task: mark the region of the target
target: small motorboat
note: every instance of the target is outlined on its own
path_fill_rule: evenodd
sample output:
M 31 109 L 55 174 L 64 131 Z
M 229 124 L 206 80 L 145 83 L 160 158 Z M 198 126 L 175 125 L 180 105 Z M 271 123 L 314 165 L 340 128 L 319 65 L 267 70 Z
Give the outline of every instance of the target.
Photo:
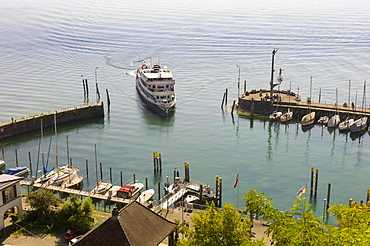
M 13 167 L 15 168 L 10 168 L 5 170 L 4 173 L 9 175 L 13 175 L 21 177 L 25 177 L 27 176 L 29 172 L 29 168 L 27 167 Z
M 135 200 L 138 202 L 142 204 L 144 204 L 148 202 L 153 196 L 155 192 L 154 189 L 150 189 L 146 190 L 140 194 L 140 196 Z
M 332 116 L 329 120 L 327 124 L 329 128 L 330 127 L 336 127 L 340 122 L 340 116 L 336 114 L 337 115 Z
M 107 182 L 103 181 L 99 181 L 95 187 L 93 188 L 91 192 L 93 193 L 102 194 L 106 193 L 112 186 L 112 183 L 108 181 Z
M 322 118 L 321 116 L 317 122 L 322 125 L 327 125 L 329 120 L 329 117 L 327 116 L 322 116 Z
M 315 120 L 315 112 L 310 112 L 312 113 L 307 114 L 303 117 L 301 122 L 303 126 L 307 126 L 313 124 Z
M 124 185 L 117 191 L 116 196 L 120 198 L 127 199 L 136 197 L 140 191 L 141 191 L 144 186 L 144 184 L 142 183 L 135 183 L 131 185 Z
M 354 122 L 354 119 L 350 118 L 347 118 L 346 120 L 340 123 L 338 127 L 340 131 L 346 131 L 350 129 L 350 124 L 351 126 Z
M 273 113 L 269 115 L 269 119 L 272 121 L 276 121 L 279 120 L 282 115 L 282 112 L 278 111 L 274 111 Z
M 281 115 L 280 120 L 281 122 L 285 122 L 290 121 L 293 117 L 293 112 L 289 111 Z

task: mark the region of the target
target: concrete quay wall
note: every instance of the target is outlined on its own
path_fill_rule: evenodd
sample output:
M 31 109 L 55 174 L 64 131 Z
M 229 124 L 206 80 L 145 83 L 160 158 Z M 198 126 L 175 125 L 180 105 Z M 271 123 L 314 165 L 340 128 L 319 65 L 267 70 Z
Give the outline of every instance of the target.
M 39 130 L 41 129 L 41 121 L 44 128 L 52 127 L 54 124 L 54 118 L 56 118 L 56 122 L 57 126 L 65 124 L 93 118 L 104 118 L 104 111 L 103 102 L 99 103 L 82 106 L 49 113 L 36 115 L 16 120 L 6 123 L 0 125 L 0 139 L 1 139 Z

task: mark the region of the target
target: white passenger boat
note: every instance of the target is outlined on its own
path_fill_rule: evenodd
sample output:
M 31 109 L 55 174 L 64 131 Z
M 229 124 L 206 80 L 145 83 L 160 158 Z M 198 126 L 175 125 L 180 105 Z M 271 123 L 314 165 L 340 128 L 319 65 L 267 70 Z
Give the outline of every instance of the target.
M 307 126 L 313 124 L 315 120 L 315 112 L 310 112 L 312 113 L 307 114 L 303 117 L 301 122 L 303 126 Z
M 142 99 L 150 105 L 152 105 L 160 109 L 167 114 L 174 106 L 176 102 L 175 87 L 174 89 L 175 82 L 171 70 L 166 66 L 162 66 L 155 64 L 152 65 L 145 63 L 137 69 L 136 76 L 136 87 Z

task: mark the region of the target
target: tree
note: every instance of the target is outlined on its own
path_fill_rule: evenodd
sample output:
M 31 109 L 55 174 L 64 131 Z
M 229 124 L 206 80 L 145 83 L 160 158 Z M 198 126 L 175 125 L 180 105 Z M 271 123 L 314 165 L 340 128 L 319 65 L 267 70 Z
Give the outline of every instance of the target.
M 331 228 L 330 232 L 333 245 L 370 245 L 370 208 L 367 206 L 361 206 L 356 203 L 354 203 L 349 206 L 341 204 L 337 204 L 330 207 L 328 211 L 337 218 L 337 222 L 339 223 L 339 227 L 335 227 Z
M 55 196 L 50 190 L 37 190 L 37 191 L 29 193 L 27 199 L 26 197 L 26 202 L 34 209 L 37 214 L 37 221 L 41 223 L 45 220 L 47 221 L 51 219 L 55 214 L 56 210 L 58 206 L 62 201 L 59 197 Z
M 305 198 L 297 197 L 297 200 L 293 202 L 293 208 L 287 213 L 281 212 L 277 210 L 266 217 L 270 220 L 270 226 L 265 233 L 272 234 L 272 241 L 277 245 L 298 245 L 302 246 L 311 245 L 333 245 L 330 243 L 328 231 L 331 226 L 327 226 L 322 222 L 322 218 L 315 217 L 313 210 L 309 209 L 311 205 L 306 202 Z
M 245 200 L 245 211 L 248 212 L 251 220 L 252 222 L 254 218 L 258 219 L 258 217 L 264 215 L 267 211 L 267 210 L 272 208 L 271 204 L 272 200 L 271 198 L 266 198 L 265 193 L 261 192 L 256 191 L 258 190 L 250 189 L 250 191 L 244 195 L 243 200 Z
M 229 203 L 225 204 L 221 209 L 216 209 L 213 202 L 209 204 L 208 203 L 206 211 L 199 211 L 198 214 L 193 216 L 192 219 L 194 229 L 190 228 L 186 230 L 186 239 L 180 240 L 179 245 L 183 246 L 194 245 L 218 245 L 222 246 L 243 245 L 264 245 L 262 240 L 252 240 L 250 236 L 250 221 L 241 217 L 243 216 Z
M 58 216 L 60 224 L 60 226 L 71 228 L 78 228 L 83 231 L 87 231 L 93 227 L 94 223 L 94 219 L 92 218 L 93 210 L 94 210 L 91 198 L 88 197 L 80 201 L 75 195 L 71 195 L 70 201 L 65 201 L 63 205 L 58 212 Z

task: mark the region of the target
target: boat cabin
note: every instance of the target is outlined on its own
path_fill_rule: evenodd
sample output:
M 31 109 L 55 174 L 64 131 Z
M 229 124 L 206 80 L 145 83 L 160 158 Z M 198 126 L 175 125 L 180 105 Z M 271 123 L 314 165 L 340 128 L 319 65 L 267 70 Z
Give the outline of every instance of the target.
M 126 199 L 127 198 L 131 198 L 134 192 L 137 188 L 137 187 L 129 185 L 125 185 L 121 187 L 117 192 L 117 197 Z

